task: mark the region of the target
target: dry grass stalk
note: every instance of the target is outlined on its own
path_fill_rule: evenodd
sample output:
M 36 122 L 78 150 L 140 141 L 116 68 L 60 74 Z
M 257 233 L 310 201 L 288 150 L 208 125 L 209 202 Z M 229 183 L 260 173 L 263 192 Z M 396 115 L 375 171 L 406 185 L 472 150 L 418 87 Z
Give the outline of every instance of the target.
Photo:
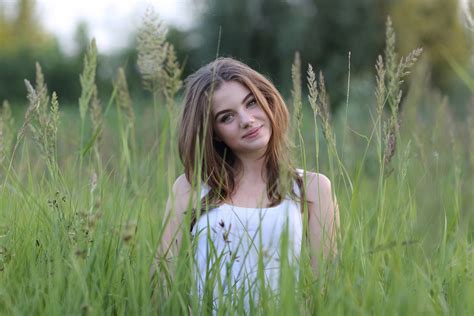
M 95 152 L 98 153 L 99 151 L 102 134 L 102 111 L 99 98 L 98 97 L 97 87 L 94 86 L 91 103 L 91 107 L 90 116 L 92 124 L 92 132 L 95 137 L 94 143 L 93 147 Z
M 388 16 L 386 24 L 386 36 L 385 59 L 385 66 L 387 78 L 388 90 L 388 94 L 396 90 L 396 88 L 398 85 L 398 81 L 396 77 L 397 62 L 397 58 L 396 50 L 395 46 L 396 38 L 391 19 Z
M 401 122 L 400 115 L 400 104 L 402 97 L 402 88 L 403 78 L 407 76 L 414 65 L 419 58 L 422 52 L 421 48 L 415 49 L 406 57 L 399 60 L 395 49 L 396 39 L 394 30 L 389 17 L 386 24 L 386 35 L 385 64 L 381 56 L 379 56 L 376 65 L 376 81 L 377 85 L 376 92 L 376 107 L 378 120 L 382 120 L 383 112 L 386 103 L 388 103 L 390 110 L 390 117 L 383 123 L 384 127 L 383 136 L 384 141 L 383 160 L 384 166 L 388 166 L 395 154 L 397 146 L 397 139 L 399 136 L 399 130 Z M 394 170 L 386 167 L 384 174 L 387 176 Z
M 410 70 L 414 65 L 422 54 L 423 50 L 422 48 L 417 48 L 410 52 L 408 56 L 404 58 L 402 57 L 398 65 L 397 71 L 397 75 L 400 80 L 400 84 L 403 83 L 403 78 L 409 75 L 410 74 Z
M 399 119 L 395 120 L 392 116 L 388 121 L 384 123 L 384 138 L 385 136 L 384 143 L 385 144 L 384 151 L 384 164 L 387 168 L 385 170 L 385 176 L 389 175 L 393 172 L 393 168 L 388 168 L 391 160 L 395 153 L 397 146 L 397 136 L 399 131 L 400 123 Z
M 10 159 L 12 146 L 14 137 L 14 133 L 13 129 L 14 121 L 9 103 L 6 99 L 5 101 L 4 99 L 1 111 L 0 120 L 0 164 Z
M 292 94 L 293 100 L 294 120 L 296 121 L 298 130 L 299 130 L 301 126 L 302 112 L 302 94 L 301 71 L 301 61 L 299 52 L 295 52 L 294 61 L 291 68 L 292 79 L 293 87 Z
M 27 97 L 29 104 L 27 110 L 25 114 L 25 119 L 22 128 L 18 137 L 21 137 L 26 132 L 25 128 L 28 127 L 30 130 L 33 138 L 39 147 L 42 153 L 45 153 L 46 151 L 43 140 L 45 135 L 44 124 L 45 120 L 39 120 L 38 116 L 40 105 L 40 101 L 35 89 L 28 80 L 25 80 L 25 83 L 27 91 Z
M 329 97 L 326 90 L 325 85 L 325 81 L 322 72 L 320 72 L 319 77 L 319 85 L 320 89 L 319 94 L 321 114 L 324 122 L 328 127 L 331 119 L 331 115 L 329 109 L 330 109 L 329 102 Z
M 56 92 L 53 91 L 51 101 L 50 113 L 48 116 L 46 127 L 46 139 L 48 146 L 48 158 L 52 161 L 56 161 L 57 145 L 57 134 L 59 123 L 59 103 L 58 98 Z
M 117 78 L 115 82 L 115 86 L 117 93 L 117 99 L 116 99 L 119 111 L 123 113 L 126 118 L 126 129 L 130 134 L 133 147 L 135 140 L 135 116 L 132 101 L 129 92 L 128 86 L 123 68 L 119 67 Z
M 41 70 L 41 66 L 37 65 L 36 86 L 39 90 L 40 93 L 32 86 L 28 80 L 24 80 L 28 93 L 27 97 L 29 101 L 29 105 L 26 112 L 23 125 L 18 135 L 16 147 L 23 136 L 27 127 L 28 127 L 35 142 L 38 146 L 41 154 L 51 166 L 56 166 L 57 137 L 57 133 L 59 122 L 59 104 L 57 96 L 55 92 L 53 92 L 51 100 L 50 111 L 44 110 L 43 102 L 49 99 Z
M 98 53 L 96 45 L 95 39 L 93 39 L 90 44 L 84 57 L 84 68 L 82 74 L 80 75 L 81 93 L 79 100 L 79 109 L 81 120 L 84 121 L 89 105 L 91 99 L 95 89 L 95 79 L 97 63 L 97 57 Z
M 376 64 L 375 69 L 376 67 L 376 90 L 375 94 L 376 98 L 376 107 L 377 117 L 381 117 L 384 108 L 385 102 L 386 93 L 385 80 L 386 71 L 384 65 L 383 58 L 379 54 Z
M 313 68 L 311 64 L 309 64 L 308 67 L 307 75 L 308 85 L 309 94 L 308 99 L 310 103 L 310 105 L 314 113 L 318 113 L 319 110 L 317 104 L 318 96 L 318 92 L 316 76 L 313 70 Z
M 40 64 L 37 62 L 35 65 L 36 72 L 35 89 L 39 101 L 38 114 L 38 119 L 42 125 L 46 124 L 48 109 L 49 101 L 47 85 L 46 85 Z
M 333 134 L 331 124 L 331 117 L 329 109 L 329 98 L 326 90 L 324 77 L 321 71 L 319 77 L 319 84 L 315 74 L 311 65 L 309 65 L 308 68 L 308 77 L 307 75 L 309 93 L 308 98 L 310 104 L 313 110 L 320 119 L 322 124 L 322 129 L 323 135 L 330 146 L 336 151 L 336 141 Z
M 166 65 L 163 73 L 165 86 L 164 93 L 169 112 L 171 112 L 174 102 L 174 98 L 177 92 L 181 89 L 182 85 L 181 74 L 182 76 L 182 70 L 177 59 L 174 47 L 171 43 L 168 47 L 167 54 Z
M 334 143 L 333 135 L 330 123 L 331 119 L 329 109 L 329 99 L 326 91 L 324 77 L 321 71 L 320 73 L 319 78 L 320 93 L 319 91 L 320 101 L 320 113 L 323 123 L 323 129 L 324 137 L 335 146 L 335 141 Z
M 27 109 L 25 113 L 23 123 L 18 133 L 13 151 L 13 155 L 15 153 L 18 146 L 21 141 L 25 135 L 27 129 L 31 122 L 33 118 L 33 114 L 38 106 L 39 106 L 39 103 L 37 99 L 36 92 L 28 80 L 25 79 L 25 85 L 27 89 L 27 98 L 29 102 L 28 108 Z
M 152 93 L 157 93 L 160 89 L 160 85 L 163 81 L 164 73 L 164 63 L 166 60 L 168 53 L 168 44 L 166 41 L 167 30 L 164 24 L 158 17 L 154 10 L 150 6 L 147 10 L 143 19 L 143 25 L 139 28 L 137 42 L 138 40 L 138 64 L 139 70 L 142 76 L 144 87 Z
M 125 116 L 127 119 L 129 126 L 133 128 L 135 119 L 135 116 L 133 108 L 132 101 L 130 96 L 125 74 L 124 70 L 121 66 L 118 70 L 118 74 L 115 83 L 115 87 L 117 91 L 117 104 L 120 111 L 125 114 Z

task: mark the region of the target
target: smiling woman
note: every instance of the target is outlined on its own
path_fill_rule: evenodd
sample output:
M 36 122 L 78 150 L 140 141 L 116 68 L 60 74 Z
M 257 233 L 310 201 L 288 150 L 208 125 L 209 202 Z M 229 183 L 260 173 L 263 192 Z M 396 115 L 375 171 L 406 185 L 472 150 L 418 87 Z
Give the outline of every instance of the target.
M 243 63 L 230 58 L 219 58 L 200 69 L 186 80 L 186 93 L 179 131 L 179 152 L 186 172 L 176 180 L 167 204 L 167 222 L 156 257 L 158 265 L 167 262 L 179 252 L 184 234 L 191 234 L 193 241 L 193 252 L 196 289 L 203 308 L 214 312 L 221 307 L 223 296 L 232 304 L 243 300 L 246 310 L 258 303 L 262 293 L 279 294 L 283 267 L 289 267 L 290 274 L 297 279 L 301 248 L 307 240 L 310 250 L 313 268 L 317 269 L 321 255 L 328 257 L 335 253 L 335 233 L 338 222 L 338 213 L 330 182 L 324 175 L 297 169 L 292 164 L 287 135 L 289 114 L 281 95 L 269 80 Z M 191 212 L 190 226 L 185 225 L 185 216 Z M 307 233 L 303 228 L 306 219 L 308 223 Z
M 270 138 L 272 131 L 268 117 L 263 109 L 256 101 L 252 93 L 243 85 L 235 81 L 224 82 L 214 94 L 212 100 L 213 125 L 214 125 L 215 140 L 222 142 L 237 156 L 246 155 L 253 155 L 257 159 L 263 156 Z

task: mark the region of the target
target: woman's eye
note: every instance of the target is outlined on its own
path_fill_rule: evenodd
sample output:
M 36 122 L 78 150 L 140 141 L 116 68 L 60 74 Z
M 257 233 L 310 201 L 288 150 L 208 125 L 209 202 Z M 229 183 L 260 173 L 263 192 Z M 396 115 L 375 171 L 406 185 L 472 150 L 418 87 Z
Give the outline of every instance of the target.
M 230 122 L 232 119 L 233 115 L 231 114 L 226 114 L 222 116 L 220 120 L 220 122 L 225 123 Z
M 252 107 L 257 105 L 257 103 L 255 99 L 250 100 L 247 104 L 247 107 Z

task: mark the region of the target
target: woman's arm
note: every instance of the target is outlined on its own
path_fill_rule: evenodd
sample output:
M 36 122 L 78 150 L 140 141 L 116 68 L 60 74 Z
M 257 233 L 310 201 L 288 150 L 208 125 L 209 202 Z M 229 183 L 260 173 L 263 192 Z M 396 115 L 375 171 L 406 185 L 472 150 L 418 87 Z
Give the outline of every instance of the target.
M 153 277 L 157 267 L 161 264 L 166 263 L 170 263 L 172 264 L 167 266 L 173 270 L 174 258 L 178 256 L 180 247 L 181 245 L 184 219 L 191 195 L 191 186 L 184 175 L 180 175 L 174 183 L 172 190 L 167 200 L 165 214 L 163 220 L 163 231 L 161 239 L 157 249 L 155 258 L 150 271 L 150 276 Z
M 337 254 L 337 244 L 336 235 L 339 225 L 339 214 L 337 202 L 332 190 L 330 180 L 322 174 L 307 172 L 306 198 L 308 201 L 308 234 L 310 245 L 310 251 L 313 270 L 318 272 L 318 263 L 321 253 L 324 258 L 333 257 Z

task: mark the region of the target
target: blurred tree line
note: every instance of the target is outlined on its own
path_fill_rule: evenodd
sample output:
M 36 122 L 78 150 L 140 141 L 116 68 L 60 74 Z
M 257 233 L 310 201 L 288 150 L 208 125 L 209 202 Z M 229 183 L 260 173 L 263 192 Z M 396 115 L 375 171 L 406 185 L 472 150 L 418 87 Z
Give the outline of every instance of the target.
M 33 80 L 35 75 L 35 63 L 39 62 L 42 67 L 49 90 L 57 92 L 62 104 L 77 102 L 80 92 L 79 74 L 82 73 L 84 54 L 91 40 L 88 30 L 88 26 L 84 23 L 79 23 L 73 36 L 76 44 L 75 54 L 66 54 L 61 48 L 57 39 L 43 28 L 39 19 L 35 0 L 16 0 L 14 7 L 7 7 L 8 3 L 0 2 L 0 101 L 6 99 L 14 103 L 24 103 L 26 99 L 26 91 L 24 79 Z M 118 52 L 110 56 L 99 55 L 99 65 L 97 71 L 97 84 L 102 96 L 107 100 L 112 90 L 112 82 L 118 65 L 129 65 L 127 73 L 131 79 L 130 87 L 141 94 L 140 81 L 137 71 L 133 70 L 136 58 L 134 46 L 130 45 L 128 49 Z
M 348 52 L 351 51 L 351 75 L 354 81 L 359 77 L 372 78 L 376 57 L 383 52 L 386 16 L 391 15 L 398 36 L 397 42 L 401 55 L 417 47 L 423 47 L 434 85 L 446 94 L 456 96 L 467 94 L 451 66 L 453 61 L 467 69 L 472 69 L 472 37 L 459 19 L 458 0 L 237 0 L 204 0 L 190 3 L 190 8 L 196 12 L 195 24 L 189 29 L 181 29 L 177 26 L 170 26 L 168 37 L 175 46 L 180 60 L 185 62 L 184 77 L 219 55 L 236 57 L 268 76 L 288 97 L 291 86 L 290 70 L 295 51 L 299 51 L 304 65 L 309 63 L 324 73 L 334 106 L 344 99 L 347 84 Z M 79 95 L 79 74 L 82 68 L 83 54 L 89 40 L 86 25 L 79 25 L 75 36 L 79 48 L 75 56 L 66 56 L 61 50 L 55 38 L 43 30 L 35 12 L 35 0 L 17 0 L 16 14 L 9 17 L 5 14 L 0 1 L 0 99 L 24 99 L 23 78 L 32 78 L 34 71 L 34 62 L 39 61 L 42 65 L 50 90 L 55 90 L 63 100 L 76 101 Z M 130 48 L 105 58 L 99 58 L 98 87 L 105 93 L 109 93 L 117 65 L 125 66 L 131 91 L 136 94 L 142 94 L 136 63 L 135 43 L 130 43 Z
M 241 0 L 231 1 L 205 0 L 199 11 L 197 23 L 194 29 L 183 32 L 172 33 L 174 42 L 178 44 L 178 50 L 189 59 L 187 70 L 192 71 L 218 54 L 237 57 L 269 76 L 289 96 L 291 85 L 290 69 L 295 51 L 300 51 L 303 66 L 310 62 L 316 69 L 323 71 L 332 100 L 335 107 L 345 98 L 348 68 L 348 52 L 351 51 L 351 78 L 373 76 L 376 57 L 383 53 L 385 41 L 385 25 L 387 16 L 391 16 L 397 35 L 397 43 L 401 56 L 418 47 L 423 47 L 433 85 L 444 93 L 456 97 L 469 96 L 469 90 L 461 85 L 449 62 L 454 62 L 472 70 L 473 33 L 461 24 L 458 0 Z

